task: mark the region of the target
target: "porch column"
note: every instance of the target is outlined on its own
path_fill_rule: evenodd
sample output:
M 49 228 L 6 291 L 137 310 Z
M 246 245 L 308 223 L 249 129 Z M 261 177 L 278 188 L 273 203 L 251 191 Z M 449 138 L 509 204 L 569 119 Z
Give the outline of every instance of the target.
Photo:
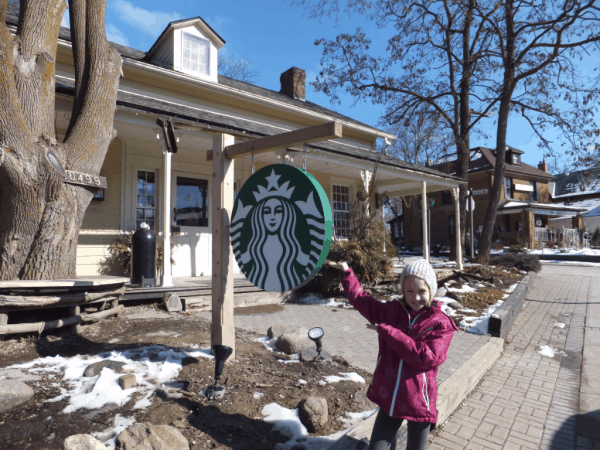
M 161 282 L 161 286 L 166 287 L 173 286 L 171 266 L 171 180 L 171 163 L 172 153 L 166 149 L 163 141 L 163 203 L 163 210 L 162 217 L 163 221 L 162 225 L 163 233 L 163 257 L 162 264 L 163 276 Z
M 426 181 L 422 181 L 422 212 L 423 234 L 423 257 L 429 262 L 430 258 L 429 245 L 429 240 L 428 219 L 427 221 L 428 213 L 427 199 L 426 190 Z
M 212 219 L 212 317 L 211 332 L 211 346 L 216 344 L 228 346 L 234 349 L 230 361 L 235 361 L 235 333 L 233 312 L 234 308 L 233 291 L 233 252 L 230 240 L 230 221 L 233 208 L 234 174 L 234 160 L 226 157 L 224 150 L 227 146 L 234 144 L 234 137 L 227 134 L 218 134 L 213 137 L 213 150 L 212 154 L 213 168 L 212 197 L 211 213 Z
M 455 206 L 455 227 L 456 249 L 456 263 L 458 271 L 463 269 L 463 264 L 462 247 L 460 231 L 460 203 L 459 188 L 452 188 L 452 190 Z

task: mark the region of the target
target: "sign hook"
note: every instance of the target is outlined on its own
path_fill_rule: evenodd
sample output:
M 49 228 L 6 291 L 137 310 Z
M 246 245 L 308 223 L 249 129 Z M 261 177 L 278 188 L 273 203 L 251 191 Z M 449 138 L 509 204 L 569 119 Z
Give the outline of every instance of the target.
M 254 174 L 255 172 L 254 159 L 255 161 L 254 155 L 252 152 L 251 159 L 252 164 L 251 169 L 251 173 Z
M 306 167 L 307 153 L 307 144 L 303 144 L 303 170 L 306 171 Z

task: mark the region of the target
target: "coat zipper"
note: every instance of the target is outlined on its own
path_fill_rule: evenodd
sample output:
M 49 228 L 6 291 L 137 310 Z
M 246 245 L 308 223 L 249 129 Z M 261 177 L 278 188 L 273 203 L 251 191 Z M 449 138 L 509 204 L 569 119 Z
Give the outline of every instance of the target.
M 427 373 L 423 372 L 424 386 L 424 391 L 423 396 L 426 404 L 427 410 L 428 413 L 430 410 L 429 399 L 427 385 L 427 381 L 426 374 Z
M 403 364 L 402 358 L 400 361 L 396 383 L 392 400 L 390 408 L 390 414 L 389 412 L 390 417 L 394 417 L 392 415 L 399 387 L 401 377 L 401 373 Z M 416 320 L 421 314 L 416 315 L 411 322 L 409 318 L 409 329 L 407 335 L 409 334 L 413 327 Z M 402 304 L 401 305 L 405 310 L 408 313 Z M 428 409 L 429 412 L 429 406 Z

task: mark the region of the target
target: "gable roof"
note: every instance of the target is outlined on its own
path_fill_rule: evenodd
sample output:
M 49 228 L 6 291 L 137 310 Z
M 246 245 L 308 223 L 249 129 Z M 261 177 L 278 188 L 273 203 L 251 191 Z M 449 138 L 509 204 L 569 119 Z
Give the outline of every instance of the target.
M 508 175 L 513 175 L 517 176 L 522 175 L 548 179 L 553 179 L 554 176 L 542 170 L 538 169 L 523 162 L 520 165 L 516 165 L 505 163 L 506 173 Z M 492 169 L 495 168 L 496 162 L 496 158 L 491 149 L 483 147 L 478 147 L 474 150 L 479 150 Z
M 591 195 L 596 194 L 600 199 L 600 167 L 598 168 L 585 169 L 579 171 L 569 172 L 557 175 L 554 181 L 554 186 L 550 193 L 553 198 L 565 198 L 586 195 Z
M 188 23 L 190 24 L 199 23 L 211 33 L 213 37 L 220 41 L 219 48 L 226 43 L 224 39 L 205 21 L 199 16 L 195 17 L 181 20 L 171 22 L 167 25 L 161 34 L 156 40 L 146 54 L 146 56 L 152 54 L 153 50 L 159 43 L 167 33 L 171 29 L 177 28 L 177 25 L 182 25 Z

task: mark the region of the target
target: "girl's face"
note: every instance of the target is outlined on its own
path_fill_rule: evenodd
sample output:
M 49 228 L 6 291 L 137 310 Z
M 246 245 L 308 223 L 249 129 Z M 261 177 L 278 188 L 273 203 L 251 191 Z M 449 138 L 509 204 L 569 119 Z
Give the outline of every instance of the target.
M 414 276 L 409 276 L 404 281 L 404 291 L 405 299 L 408 304 L 414 311 L 418 311 L 429 304 L 431 297 L 431 292 L 426 282 L 421 278 Z
M 282 221 L 283 207 L 281 201 L 277 199 L 268 199 L 264 204 L 262 208 L 263 221 L 269 233 L 276 233 L 280 226 Z

